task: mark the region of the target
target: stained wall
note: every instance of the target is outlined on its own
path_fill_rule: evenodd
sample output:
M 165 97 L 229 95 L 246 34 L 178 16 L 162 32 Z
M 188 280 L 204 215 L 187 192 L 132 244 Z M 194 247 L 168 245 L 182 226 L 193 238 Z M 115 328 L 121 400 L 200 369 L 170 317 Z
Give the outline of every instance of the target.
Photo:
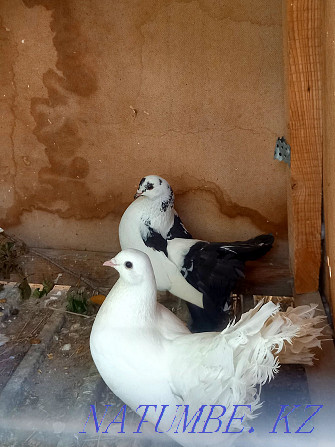
M 287 242 L 286 182 L 287 166 L 272 159 L 276 138 L 285 134 L 285 127 L 281 0 L 208 0 L 186 1 L 156 0 L 1 0 L 0 15 L 1 72 L 0 193 L 1 226 L 20 237 L 32 246 L 107 251 L 118 250 L 117 227 L 123 211 L 131 201 L 139 180 L 147 174 L 157 173 L 168 180 L 176 192 L 176 206 L 183 220 L 194 236 L 214 240 L 243 238 L 270 231 Z

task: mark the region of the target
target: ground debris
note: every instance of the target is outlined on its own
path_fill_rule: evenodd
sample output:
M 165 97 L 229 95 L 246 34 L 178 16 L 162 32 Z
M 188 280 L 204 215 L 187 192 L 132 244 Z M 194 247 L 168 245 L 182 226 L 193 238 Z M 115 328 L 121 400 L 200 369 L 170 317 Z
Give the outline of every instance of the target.
M 69 351 L 71 349 L 71 345 L 70 343 L 68 344 L 62 345 L 64 346 L 60 349 L 63 351 Z
M 8 342 L 9 340 L 9 338 L 3 334 L 0 333 L 0 346 L 1 346 Z

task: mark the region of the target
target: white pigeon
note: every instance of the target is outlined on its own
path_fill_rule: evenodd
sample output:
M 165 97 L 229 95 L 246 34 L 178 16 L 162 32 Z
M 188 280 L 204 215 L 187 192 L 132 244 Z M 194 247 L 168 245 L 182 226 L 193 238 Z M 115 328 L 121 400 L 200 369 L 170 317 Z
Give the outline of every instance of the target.
M 119 227 L 119 236 L 121 249 L 133 248 L 145 252 L 149 257 L 153 265 L 158 291 L 168 291 L 187 302 L 192 319 L 192 330 L 198 332 L 217 329 L 224 316 L 223 310 L 238 280 L 244 277 L 243 271 L 245 261 L 254 260 L 262 256 L 271 249 L 274 239 L 271 234 L 264 235 L 245 241 L 211 243 L 194 239 L 184 226 L 174 208 L 174 194 L 169 184 L 162 178 L 152 174 L 143 178 L 135 195 L 135 201 L 131 203 L 122 216 Z
M 97 368 L 108 387 L 133 410 L 155 425 L 156 432 L 165 433 L 184 446 L 229 445 L 230 432 L 241 430 L 241 424 L 246 427 L 261 406 L 258 386 L 271 379 L 279 367 L 278 353 L 290 346 L 291 340 L 299 340 L 299 334 L 305 335 L 304 326 L 310 327 L 310 321 L 317 322 L 318 317 L 310 318 L 315 313 L 312 305 L 309 310 L 296 315 L 294 324 L 290 318 L 278 311 L 278 306 L 272 303 L 260 304 L 250 311 L 244 314 L 238 323 L 231 324 L 220 333 L 211 332 L 192 334 L 174 314 L 157 302 L 157 292 L 153 270 L 148 256 L 137 250 L 129 249 L 121 252 L 114 258 L 103 264 L 115 268 L 119 273 L 120 277 L 104 301 L 95 319 L 90 338 L 91 353 Z M 194 421 L 185 427 L 185 409 L 187 404 L 190 415 L 200 414 L 196 429 Z M 219 423 L 216 419 L 207 420 L 208 416 L 219 417 L 223 412 L 223 405 L 227 411 L 221 418 L 221 429 L 215 433 Z M 239 407 L 235 416 L 244 418 L 230 420 L 236 405 L 249 405 L 243 408 Z M 144 414 L 145 405 L 151 405 L 148 412 Z M 159 419 L 164 405 L 163 417 Z

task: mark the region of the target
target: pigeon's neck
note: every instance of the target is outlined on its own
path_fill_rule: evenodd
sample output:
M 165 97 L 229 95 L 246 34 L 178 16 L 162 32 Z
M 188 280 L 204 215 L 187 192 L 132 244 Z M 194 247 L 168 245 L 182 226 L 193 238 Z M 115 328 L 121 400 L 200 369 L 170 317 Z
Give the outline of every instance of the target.
M 173 196 L 161 197 L 155 200 L 150 200 L 145 198 L 141 203 L 141 218 L 144 223 L 147 227 L 150 227 L 159 233 L 165 238 L 166 238 L 169 231 L 174 221 L 174 214 L 175 214 L 173 206 L 174 203 Z
M 120 278 L 111 291 L 103 304 L 104 308 L 102 313 L 108 318 L 110 327 L 143 327 L 149 325 L 154 322 L 156 315 L 157 299 L 155 282 L 154 278 L 140 285 L 130 285 Z
M 145 208 L 149 211 L 149 215 L 154 217 L 155 216 L 161 216 L 165 214 L 170 215 L 168 214 L 173 213 L 174 201 L 174 195 L 172 191 L 171 189 L 171 191 L 167 191 L 165 194 L 158 197 L 154 200 L 145 200 L 144 203 Z

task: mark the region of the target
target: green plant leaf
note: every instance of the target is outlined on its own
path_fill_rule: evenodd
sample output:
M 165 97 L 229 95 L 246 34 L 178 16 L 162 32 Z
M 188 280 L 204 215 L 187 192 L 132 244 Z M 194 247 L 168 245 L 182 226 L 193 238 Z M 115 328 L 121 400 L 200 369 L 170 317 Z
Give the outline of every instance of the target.
M 43 288 L 41 289 L 37 288 L 33 291 L 32 296 L 36 298 L 41 298 L 44 294 Z
M 47 295 L 53 288 L 55 284 L 54 283 L 52 280 L 47 280 L 49 279 L 45 280 L 44 280 L 42 284 L 42 289 L 38 288 L 35 289 L 32 295 L 33 297 L 38 298 L 42 298 L 42 297 Z
M 86 314 L 88 309 L 88 301 L 89 295 L 87 290 L 83 287 L 72 287 L 68 290 L 67 295 L 67 297 L 68 301 L 66 309 L 69 311 L 76 313 L 82 314 Z
M 24 300 L 29 299 L 31 295 L 31 288 L 27 280 L 27 278 L 24 278 L 20 284 L 18 286 L 19 292 L 20 290 L 21 298 Z
M 43 290 L 44 290 L 46 295 L 53 289 L 55 285 L 53 281 L 51 280 L 44 280 L 42 284 L 43 286 Z

